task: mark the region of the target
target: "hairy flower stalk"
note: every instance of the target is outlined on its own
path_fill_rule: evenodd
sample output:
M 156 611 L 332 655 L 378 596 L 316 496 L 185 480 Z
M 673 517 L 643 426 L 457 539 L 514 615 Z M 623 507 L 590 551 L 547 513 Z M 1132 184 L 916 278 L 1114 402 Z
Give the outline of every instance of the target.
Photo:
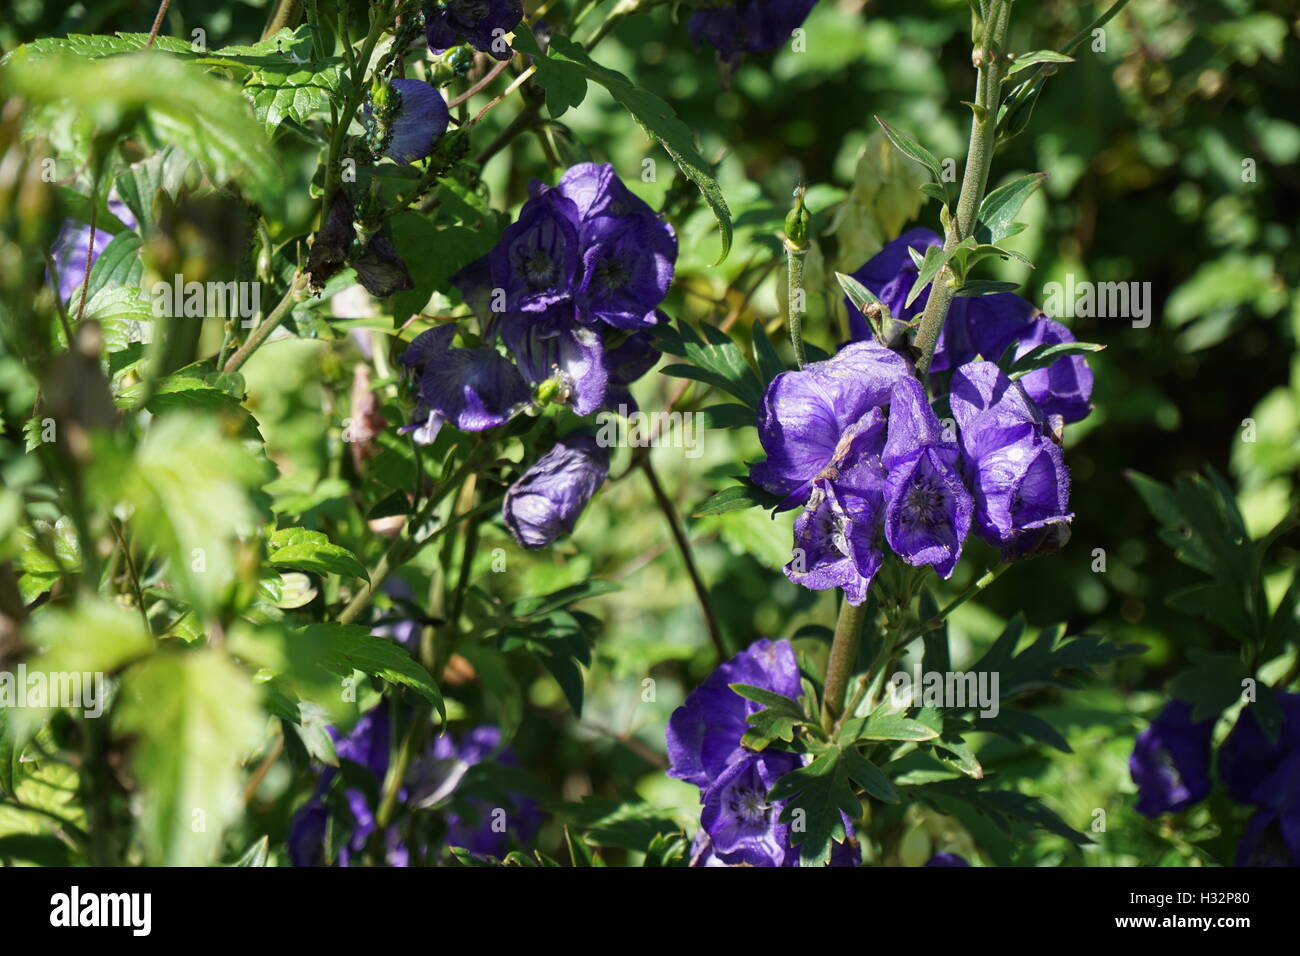
M 790 337 L 799 369 L 807 365 L 802 333 L 802 316 L 804 309 L 803 274 L 803 261 L 810 246 L 808 236 L 811 224 L 811 215 L 805 205 L 805 187 L 799 185 L 794 194 L 795 203 L 785 220 L 785 233 L 783 241 L 786 253 L 788 280 L 788 318 Z
M 956 216 L 946 222 L 945 250 L 951 250 L 967 235 L 971 234 L 987 182 L 996 138 L 996 130 L 1002 83 L 1006 67 L 1003 49 L 1013 0 L 992 0 L 982 25 L 982 36 L 976 35 L 972 60 L 978 71 L 976 95 L 968 154 Z M 846 600 L 841 607 L 824 682 L 822 721 L 828 729 L 841 714 L 848 682 L 856 657 L 865 611 Z M 946 266 L 933 282 L 925 311 L 920 321 L 916 344 L 921 353 L 916 365 L 917 375 L 923 380 L 930 367 L 938 340 L 956 289 L 953 273 Z M 874 672 L 867 675 L 868 681 L 875 678 Z

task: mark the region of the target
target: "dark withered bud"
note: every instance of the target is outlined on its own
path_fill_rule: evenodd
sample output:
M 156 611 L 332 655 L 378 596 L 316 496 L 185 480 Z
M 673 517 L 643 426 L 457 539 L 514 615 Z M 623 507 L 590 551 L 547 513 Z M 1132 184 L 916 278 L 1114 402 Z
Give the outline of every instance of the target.
M 363 253 L 352 261 L 359 283 L 372 295 L 378 298 L 385 298 L 399 292 L 414 289 L 414 283 L 408 269 L 398 254 L 395 245 L 387 234 L 379 231 L 369 240 Z
M 344 191 L 340 188 L 335 194 L 324 223 L 313 239 L 307 265 L 310 292 L 319 293 L 326 282 L 343 268 L 355 236 L 354 218 L 355 212 L 353 204 Z

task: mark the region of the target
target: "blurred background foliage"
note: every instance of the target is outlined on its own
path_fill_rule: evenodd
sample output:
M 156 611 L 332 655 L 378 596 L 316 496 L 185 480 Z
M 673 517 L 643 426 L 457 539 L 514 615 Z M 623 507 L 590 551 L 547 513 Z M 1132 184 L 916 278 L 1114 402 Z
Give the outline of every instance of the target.
M 1021 214 L 1030 228 L 1008 243 L 1035 263 L 998 266 L 1040 305 L 1049 281 L 1081 280 L 1150 282 L 1154 315 L 1148 328 L 1120 318 L 1067 318 L 1077 338 L 1109 347 L 1093 358 L 1095 413 L 1067 435 L 1076 522 L 1064 553 L 1018 566 L 951 620 L 954 663 L 974 660 L 1013 615 L 1148 645 L 1147 654 L 1116 664 L 1079 694 L 1043 691 L 1032 704 L 1070 741 L 1069 755 L 989 740 L 980 758 L 1006 785 L 1037 796 L 1098 843 L 1080 852 L 1041 830 L 1008 844 L 980 817 L 953 820 L 915 807 L 898 820 L 897 862 L 922 863 L 932 851 L 953 850 L 988 863 L 1180 864 L 1200 859 L 1213 823 L 1205 806 L 1176 826 L 1137 817 L 1126 763 L 1133 739 L 1197 651 L 1233 651 L 1234 639 L 1211 621 L 1169 608 L 1167 596 L 1200 577 L 1156 537 L 1158 525 L 1125 475 L 1132 470 L 1160 480 L 1212 468 L 1230 478 L 1251 534 L 1259 538 L 1293 507 L 1300 456 L 1300 299 L 1300 127 L 1295 107 L 1300 17 L 1293 0 L 1135 0 L 1105 28 L 1103 51 L 1089 43 L 1047 83 L 1028 130 L 996 155 L 990 185 L 1042 169 L 1050 178 Z M 806 46 L 724 68 L 686 39 L 686 9 L 660 8 L 620 24 L 597 57 L 667 100 L 695 133 L 717 170 L 737 227 L 731 257 L 716 269 L 717 230 L 707 209 L 694 209 L 680 229 L 681 257 L 667 312 L 694 322 L 726 323 L 742 339 L 757 320 L 781 343 L 785 280 L 778 233 L 795 186 L 806 183 L 815 225 L 805 335 L 826 349 L 842 340 L 844 306 L 832 273 L 853 270 L 905 226 L 938 227 L 936 205 L 915 193 L 919 173 L 882 146 L 873 115 L 885 117 L 961 170 L 972 90 L 967 5 L 959 0 L 821 0 L 806 23 Z M 594 656 L 582 719 L 572 717 L 559 686 L 540 670 L 514 674 L 522 699 L 510 705 L 473 684 L 446 689 L 454 718 L 517 723 L 520 761 L 563 801 L 647 801 L 695 828 L 695 791 L 663 776 L 663 730 L 668 714 L 715 663 L 702 618 L 662 515 L 622 449 L 607 484 L 570 539 L 536 555 L 522 553 L 497 524 L 484 526 L 470 577 L 503 598 L 540 594 L 593 576 L 621 582 L 623 589 L 589 604 L 606 623 Z M 273 340 L 245 368 L 251 409 L 286 486 L 303 492 L 287 506 L 308 526 L 344 519 L 346 485 L 337 481 L 357 347 L 345 330 L 367 324 L 367 305 L 342 297 L 320 310 L 327 323 L 302 308 L 298 339 Z M 791 637 L 813 656 L 826 653 L 816 629 L 833 625 L 833 601 L 790 584 L 778 570 L 789 556 L 791 518 L 753 509 L 685 521 L 730 649 L 762 636 Z M 695 201 L 674 187 L 672 163 L 606 95 L 595 88 L 553 128 L 565 157 L 608 161 L 652 205 Z M 156 5 L 136 0 L 63 5 L 16 0 L 0 22 L 0 52 L 40 36 L 148 30 Z M 657 470 L 685 516 L 760 453 L 753 431 L 706 432 L 699 459 L 667 447 L 652 452 Z M 1101 4 L 1048 0 L 1017 5 L 1011 49 L 1059 48 L 1101 10 Z M 201 26 L 211 45 L 255 42 L 267 15 L 262 3 L 233 3 L 212 12 L 174 3 L 162 32 L 181 38 Z M 483 175 L 491 208 L 514 211 L 547 161 L 536 138 L 522 136 L 487 162 Z M 282 131 L 276 144 L 289 182 L 279 224 L 284 235 L 306 230 L 315 211 L 307 197 L 315 150 Z M 244 832 L 283 841 L 295 780 L 280 767 L 263 781 Z M 1276 604 L 1300 558 L 1294 536 L 1269 553 L 1264 586 Z M 680 381 L 652 373 L 633 389 L 647 411 L 663 407 Z M 498 107 L 475 136 L 479 149 L 509 124 L 519 104 Z M 418 590 L 438 565 L 432 548 L 403 574 Z M 993 558 L 967 560 L 947 588 L 955 594 Z M 12 401 L 5 410 L 5 443 L 23 423 Z M 496 548 L 506 552 L 508 573 L 491 571 Z M 540 838 L 544 847 L 562 839 L 554 823 Z M 15 379 L 11 358 L 0 358 L 0 378 Z M 683 407 L 708 405 L 688 391 Z

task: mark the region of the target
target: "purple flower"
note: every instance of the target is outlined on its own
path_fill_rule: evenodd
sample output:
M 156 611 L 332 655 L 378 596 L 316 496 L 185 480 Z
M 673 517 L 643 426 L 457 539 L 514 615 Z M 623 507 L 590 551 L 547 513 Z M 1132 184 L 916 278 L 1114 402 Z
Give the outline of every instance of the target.
M 1182 810 L 1202 800 L 1210 792 L 1209 763 L 1214 719 L 1193 723 L 1193 706 L 1180 700 L 1171 700 L 1147 729 L 1138 735 L 1129 763 L 1130 771 L 1139 793 L 1137 811 L 1151 817 Z
M 517 406 L 529 400 L 528 387 L 513 364 L 491 347 L 451 348 L 450 344 L 456 333 L 455 326 L 442 325 L 421 333 L 401 356 L 400 361 L 418 375 L 418 401 L 415 421 L 400 431 L 414 432 L 417 443 L 432 443 L 444 420 L 465 431 L 481 431 L 507 422 Z
M 428 47 L 435 55 L 461 43 L 466 42 L 481 52 L 487 53 L 499 60 L 508 60 L 514 53 L 505 37 L 519 25 L 523 15 L 522 0 L 439 0 L 424 7 Z
M 541 811 L 536 801 L 519 794 L 502 794 L 499 807 L 481 796 L 465 796 L 459 809 L 448 809 L 445 815 L 447 830 L 445 840 L 446 845 L 465 849 L 475 856 L 500 858 L 505 855 L 512 841 L 525 845 L 535 836 L 541 821 Z M 483 725 L 470 730 L 457 743 L 449 733 L 436 738 L 427 758 L 414 768 L 412 785 L 412 800 L 419 805 L 427 806 L 447 798 L 456 792 L 470 767 L 483 763 L 494 763 L 515 768 L 519 763 L 511 749 L 503 746 L 501 730 L 495 726 Z
M 388 769 L 389 755 L 389 724 L 386 709 L 381 706 L 363 715 L 347 735 L 328 727 L 339 759 L 359 765 L 375 779 L 377 785 L 382 784 Z M 288 844 L 290 858 L 295 866 L 323 865 L 325 851 L 324 840 L 329 813 L 323 797 L 338 772 L 329 767 L 321 774 L 315 794 L 295 815 L 291 822 Z M 343 794 L 353 824 L 338 853 L 338 865 L 347 866 L 360 857 L 377 826 L 373 808 L 363 790 L 348 787 Z M 392 866 L 405 866 L 409 861 L 409 852 L 401 842 L 398 829 L 391 826 L 384 835 L 386 861 Z
M 504 316 L 499 327 L 502 340 L 510 354 L 514 356 L 524 377 L 534 384 L 554 379 L 559 385 L 557 400 L 563 404 L 571 404 L 577 415 L 587 415 L 599 408 L 606 400 L 609 382 L 606 351 L 597 331 L 573 321 L 571 313 L 561 306 L 541 316 L 518 313 Z
M 1074 516 L 1068 511 L 1069 479 L 1060 447 L 1045 433 L 1041 414 L 1019 383 L 1013 383 L 993 362 L 970 362 L 956 370 L 951 379 L 950 406 L 959 428 L 968 479 L 974 492 L 975 522 L 982 537 L 1003 548 L 1005 558 L 1027 555 L 1042 546 L 1049 536 L 1063 528 Z
M 758 423 L 758 435 L 768 458 L 752 467 L 751 478 L 768 491 L 785 497 L 782 509 L 792 508 L 809 499 L 813 481 L 835 462 L 842 460 L 841 440 L 874 408 L 889 404 L 894 384 L 911 374 L 905 359 L 873 341 L 848 344 L 829 360 L 809 364 L 802 370 L 782 372 L 769 384 L 764 395 Z
M 876 406 L 848 431 L 838 447 L 836 457 L 813 483 L 813 491 L 794 527 L 795 549 L 791 561 L 783 568 L 790 581 L 812 590 L 843 588 L 846 600 L 857 607 L 865 600 L 870 584 L 884 559 L 876 543 L 884 516 L 886 471 L 880 457 L 885 445 L 886 431 L 883 410 Z
M 1284 715 L 1277 740 L 1270 740 L 1255 718 L 1255 706 L 1248 706 L 1242 710 L 1233 729 L 1224 741 L 1219 751 L 1218 764 L 1219 775 L 1232 799 L 1241 804 L 1260 804 L 1267 801 L 1267 784 L 1288 757 L 1300 750 L 1300 693 L 1278 693 L 1278 702 Z
M 490 277 L 495 287 L 504 290 L 506 312 L 543 313 L 571 300 L 577 288 L 582 256 L 577 226 L 579 210 L 557 190 L 546 189 L 528 200 L 521 210 L 518 220 L 505 229 L 497 245 L 489 254 Z
M 503 516 L 506 526 L 519 544 L 526 549 L 544 548 L 562 535 L 570 533 L 586 505 L 607 477 L 610 452 L 598 445 L 595 437 L 585 434 L 572 434 L 560 440 L 550 451 L 537 461 L 507 490 L 503 503 Z
M 924 865 L 926 867 L 969 867 L 970 863 L 958 854 L 947 852 L 934 854 Z
M 602 217 L 584 229 L 583 280 L 578 292 L 579 309 L 587 320 L 598 319 L 615 328 L 633 330 L 656 324 L 657 307 L 664 299 L 672 282 L 678 242 L 670 226 L 653 216 L 638 215 L 618 218 Z
M 706 39 L 725 59 L 744 52 L 763 53 L 777 49 L 789 40 L 794 30 L 802 24 L 817 0 L 740 0 L 724 5 L 695 9 L 688 23 L 689 34 L 696 46 Z
M 958 470 L 960 452 L 955 440 L 946 439 L 919 381 L 908 376 L 895 384 L 891 403 L 887 438 L 881 459 L 888 472 L 885 489 L 885 534 L 891 548 L 901 559 L 912 566 L 932 565 L 939 577 L 949 578 L 961 554 L 963 544 L 971 525 L 972 501 Z
M 702 790 L 711 785 L 734 757 L 743 753 L 739 742 L 747 729 L 746 718 L 761 709 L 760 705 L 735 693 L 729 686 L 734 683 L 748 684 L 794 699 L 801 695 L 799 668 L 789 642 L 760 639 L 714 670 L 671 715 L 667 728 L 667 749 L 670 765 L 669 776 L 694 784 Z
M 400 164 L 408 164 L 427 156 L 432 152 L 434 140 L 444 134 L 449 122 L 449 111 L 441 92 L 423 81 L 408 79 L 393 79 L 389 87 L 381 87 L 366 107 L 366 117 L 380 139 L 373 144 L 376 152 L 388 157 Z
M 54 269 L 54 275 L 47 274 L 47 282 L 57 280 L 60 300 L 67 303 L 83 285 L 87 269 L 92 266 L 115 236 L 98 224 L 91 242 L 91 229 L 89 225 L 70 219 L 65 221 L 50 250 Z M 138 227 L 138 222 L 123 200 L 111 193 L 107 201 L 108 210 L 129 229 L 134 230 Z
M 1238 847 L 1237 866 L 1300 866 L 1300 749 L 1293 749 L 1256 793 L 1262 805 L 1252 819 Z
M 790 825 L 780 822 L 784 802 L 770 802 L 766 796 L 777 779 L 804 764 L 800 755 L 773 750 L 756 753 L 744 749 L 740 742 L 747 728 L 746 717 L 760 709 L 760 705 L 735 693 L 729 685 L 742 682 L 797 700 L 801 693 L 801 681 L 793 650 L 789 642 L 761 639 L 720 666 L 671 715 L 666 734 L 670 776 L 695 784 L 701 791 L 701 829 L 692 847 L 692 866 L 798 866 L 799 852 L 790 842 Z M 832 866 L 857 865 L 856 850 L 850 840 L 832 846 Z M 852 821 L 841 812 L 846 834 L 853 835 Z

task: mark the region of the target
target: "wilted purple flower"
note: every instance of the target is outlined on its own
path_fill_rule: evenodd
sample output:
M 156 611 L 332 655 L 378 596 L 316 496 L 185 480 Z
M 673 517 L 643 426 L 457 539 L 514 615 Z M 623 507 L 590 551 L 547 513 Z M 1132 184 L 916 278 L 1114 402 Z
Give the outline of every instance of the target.
M 441 93 L 424 81 L 398 78 L 391 81 L 390 85 L 379 87 L 366 107 L 366 119 L 375 126 L 379 141 L 372 143 L 375 152 L 388 157 L 400 164 L 408 164 L 427 156 L 433 151 L 433 141 L 444 134 L 449 122 L 449 110 Z
M 505 794 L 500 807 L 494 806 L 481 797 L 469 797 L 464 800 L 463 812 L 449 809 L 445 816 L 447 831 L 445 841 L 448 846 L 464 848 L 476 856 L 503 857 L 513 839 L 523 845 L 535 836 L 541 821 L 541 811 L 536 801 L 519 794 Z M 469 768 L 484 762 L 491 762 L 512 767 L 518 766 L 518 761 L 511 749 L 502 745 L 502 735 L 499 727 L 484 725 L 470 730 L 457 743 L 449 733 L 436 738 L 427 758 L 415 768 L 411 785 L 413 802 L 425 806 L 442 801 L 456 792 Z M 498 828 L 497 810 L 504 812 L 504 828 Z
M 1259 804 L 1265 802 L 1264 786 L 1287 758 L 1300 750 L 1300 693 L 1277 693 L 1277 700 L 1284 717 L 1276 740 L 1270 740 L 1255 717 L 1256 705 L 1243 708 L 1233 729 L 1220 747 L 1218 761 L 1219 775 L 1232 799 L 1241 804 Z
M 1138 735 L 1129 761 L 1130 771 L 1139 792 L 1137 811 L 1151 817 L 1182 810 L 1200 801 L 1209 793 L 1211 785 L 1209 775 L 1210 751 L 1214 719 L 1194 723 L 1192 704 L 1172 699 L 1146 730 Z
M 695 9 L 688 23 L 689 34 L 696 46 L 706 39 L 723 58 L 731 58 L 740 53 L 763 53 L 777 49 L 790 39 L 794 30 L 802 24 L 817 0 L 739 0 L 728 4 Z
M 47 274 L 47 280 L 53 281 L 57 278 L 59 299 L 66 303 L 77 293 L 84 283 L 87 268 L 92 266 L 115 236 L 104 229 L 102 223 L 96 226 L 93 244 L 91 238 L 91 227 L 87 224 L 70 219 L 65 221 L 50 250 L 51 258 L 54 268 L 54 276 Z M 108 209 L 123 225 L 132 230 L 138 228 L 138 222 L 125 203 L 115 193 L 110 193 L 107 202 Z
M 461 43 L 468 43 L 481 52 L 487 53 L 499 60 L 508 60 L 514 52 L 506 38 L 519 24 L 523 15 L 522 0 L 439 0 L 424 7 L 427 40 L 430 51 L 436 54 Z
M 670 765 L 669 776 L 706 788 L 718 777 L 731 759 L 741 752 L 740 741 L 747 729 L 746 718 L 761 709 L 761 705 L 740 696 L 729 687 L 734 683 L 748 684 L 794 699 L 802 695 L 798 665 L 790 642 L 760 639 L 715 669 L 672 714 L 667 725 L 667 749 Z
M 1017 382 L 1012 381 L 992 362 L 970 362 L 953 372 L 949 402 L 959 428 L 968 479 L 974 493 L 976 527 L 986 540 L 1003 548 L 1005 557 L 1023 556 L 1041 545 L 1044 538 L 1067 525 L 1073 516 L 1068 510 L 1069 478 L 1060 447 L 1045 434 L 1041 413 Z
M 594 436 L 580 433 L 566 436 L 536 462 L 507 490 L 503 503 L 503 516 L 506 526 L 519 544 L 526 549 L 544 548 L 562 535 L 570 533 L 586 505 L 607 477 L 610 452 L 598 444 Z
M 911 375 L 906 361 L 894 352 L 873 341 L 850 343 L 829 360 L 813 363 L 800 370 L 783 372 L 774 378 L 764 394 L 758 422 L 758 435 L 768 458 L 752 467 L 751 478 L 764 489 L 785 498 L 782 509 L 792 508 L 808 500 L 814 480 L 841 457 L 841 441 L 873 408 L 888 405 L 895 382 Z
M 970 863 L 958 854 L 949 852 L 942 852 L 934 855 L 923 865 L 926 867 L 969 867 Z
M 961 554 L 962 546 L 971 525 L 972 501 L 959 472 L 959 450 L 955 439 L 946 439 L 920 382 L 908 376 L 895 384 L 890 409 L 887 438 L 881 459 L 888 472 L 885 488 L 885 534 L 891 548 L 901 559 L 912 566 L 932 565 L 939 577 L 949 578 Z
M 416 442 L 431 444 L 445 420 L 464 431 L 480 431 L 505 423 L 519 404 L 529 401 L 528 389 L 515 366 L 491 347 L 465 348 L 449 347 L 457 331 L 453 325 L 442 325 L 421 333 L 401 356 L 400 361 L 418 375 L 418 403 L 414 422 L 400 430 L 414 433 Z

